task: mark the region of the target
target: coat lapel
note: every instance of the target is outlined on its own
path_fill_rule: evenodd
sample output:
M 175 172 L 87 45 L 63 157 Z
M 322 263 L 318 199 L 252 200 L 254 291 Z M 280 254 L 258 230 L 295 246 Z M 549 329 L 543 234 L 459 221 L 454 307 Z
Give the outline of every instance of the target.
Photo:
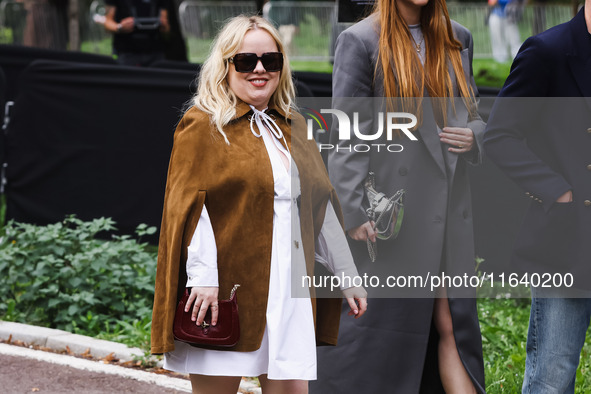
M 422 102 L 422 123 L 418 130 L 422 140 L 430 154 L 444 175 L 446 174 L 445 164 L 443 156 L 442 148 L 438 132 L 435 130 L 439 130 L 435 118 L 430 97 L 429 97 L 425 91 L 425 96 Z
M 445 166 L 447 160 L 449 166 L 453 175 L 457 163 L 458 155 L 448 152 L 446 148 L 441 146 L 438 133 L 435 133 L 431 130 L 436 130 L 440 131 L 434 118 L 432 104 L 425 89 L 423 104 L 423 124 L 418 130 L 425 144 L 431 155 L 443 173 L 447 174 Z M 448 100 L 447 107 L 447 125 L 453 127 L 466 127 L 468 116 L 467 110 L 461 99 L 449 99 L 437 98 L 434 100 Z M 469 83 L 470 79 L 469 48 L 464 48 L 461 52 L 461 59 L 464 76 Z M 451 62 L 448 62 L 448 69 L 454 91 L 454 95 L 459 96 L 457 81 Z M 455 103 L 455 112 L 451 104 Z M 446 154 L 446 161 L 442 155 Z
M 447 126 L 452 127 L 467 127 L 468 119 L 468 111 L 464 102 L 461 98 L 448 99 L 447 108 Z M 452 179 L 449 181 L 453 183 L 453 176 L 455 175 L 455 171 L 459 155 L 455 153 L 449 152 L 446 145 L 444 149 L 444 153 L 446 157 L 447 164 L 449 168 Z M 476 142 L 474 142 L 475 146 Z

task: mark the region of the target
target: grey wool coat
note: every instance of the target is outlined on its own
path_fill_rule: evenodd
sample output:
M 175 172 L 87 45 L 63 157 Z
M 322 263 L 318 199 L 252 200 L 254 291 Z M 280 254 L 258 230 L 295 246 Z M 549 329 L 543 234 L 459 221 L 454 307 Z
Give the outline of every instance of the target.
M 399 236 L 394 240 L 378 241 L 378 257 L 376 262 L 369 261 L 366 243 L 351 240 L 350 244 L 360 273 L 379 276 L 382 284 L 388 275 L 453 275 L 474 274 L 475 262 L 471 199 L 466 166 L 479 163 L 485 125 L 478 115 L 471 115 L 461 100 L 456 100 L 455 109 L 447 107 L 447 126 L 468 127 L 473 131 L 476 143 L 472 152 L 460 155 L 448 152 L 439 140 L 438 127 L 431 109 L 424 106 L 418 129 L 413 133 L 419 141 L 412 141 L 404 136 L 384 143 L 399 143 L 404 149 L 397 153 L 373 150 L 366 152 L 332 151 L 329 156 L 329 176 L 342 205 L 346 230 L 352 229 L 368 221 L 362 183 L 370 170 L 375 173 L 377 190 L 389 196 L 401 188 L 406 189 L 404 218 Z M 318 380 L 310 384 L 310 393 L 397 393 L 442 392 L 437 365 L 437 331 L 432 324 L 434 296 L 423 292 L 397 293 L 392 288 L 367 287 L 369 295 L 368 312 L 360 319 L 345 318 L 348 308 L 344 308 L 337 348 L 318 348 Z M 378 19 L 373 15 L 343 32 L 338 38 L 333 75 L 333 103 L 338 103 L 341 97 L 383 97 L 383 79 L 374 75 L 378 53 Z M 460 291 L 452 286 L 447 289 L 457 348 L 462 361 L 478 392 L 484 392 L 484 372 L 481 341 L 474 290 L 468 287 Z M 454 34 L 462 45 L 461 58 L 465 77 L 476 93 L 472 73 L 472 37 L 469 30 L 452 21 Z M 340 146 L 366 142 L 352 135 L 350 141 L 339 140 L 338 132 L 331 130 L 331 143 Z M 374 115 L 359 121 L 359 129 L 375 131 L 378 127 Z M 450 64 L 450 74 L 455 87 L 456 79 Z M 364 106 L 361 102 L 355 106 L 360 112 Z

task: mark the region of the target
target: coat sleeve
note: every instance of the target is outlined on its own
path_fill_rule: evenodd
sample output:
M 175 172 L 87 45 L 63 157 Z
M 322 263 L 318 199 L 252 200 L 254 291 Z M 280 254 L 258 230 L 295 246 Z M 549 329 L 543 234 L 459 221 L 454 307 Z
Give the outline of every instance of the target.
M 323 265 L 338 278 L 350 278 L 351 281 L 359 275 L 340 222 L 330 200 L 328 200 L 322 228 L 316 242 L 315 248 L 316 256 L 316 260 Z M 341 288 L 343 290 L 352 286 L 351 282 L 342 281 Z
M 532 198 L 543 205 L 546 212 L 560 196 L 572 188 L 562 175 L 553 169 L 536 154 L 528 145 L 528 140 L 539 138 L 535 133 L 537 128 L 532 125 L 540 116 L 540 97 L 547 96 L 547 81 L 552 78 L 552 69 L 547 65 L 552 64 L 552 59 L 548 59 L 548 50 L 538 37 L 531 37 L 524 43 L 513 64 L 511 72 L 493 106 L 484 138 L 484 146 L 487 156 L 495 163 Z
M 476 145 L 473 151 L 463 154 L 462 156 L 469 164 L 477 165 L 482 163 L 482 152 L 484 151 L 483 142 L 483 138 L 486 124 L 477 112 L 473 115 L 469 115 L 467 127 L 473 131 Z M 469 82 L 478 104 L 479 93 L 473 75 L 473 39 L 472 34 L 468 32 L 469 41 L 468 43 L 469 65 Z
M 343 148 L 340 152 L 336 149 L 330 152 L 328 163 L 328 167 L 330 179 L 339 197 L 343 211 L 345 229 L 347 230 L 357 227 L 369 220 L 362 206 L 364 193 L 363 188 L 363 182 L 368 173 L 370 157 L 369 153 L 349 152 L 345 148 L 359 142 L 353 134 L 349 140 L 343 140 L 339 139 L 338 122 L 333 121 L 333 125 L 330 135 L 330 143 L 336 147 Z M 347 113 L 353 112 L 350 107 L 353 101 L 347 98 L 373 97 L 373 81 L 374 71 L 370 56 L 372 55 L 358 32 L 349 29 L 339 35 L 336 45 L 333 78 L 333 108 L 342 110 Z M 372 130 L 372 121 L 369 119 L 360 121 L 359 127 L 363 130 Z M 366 100 L 367 104 L 372 100 Z M 360 111 L 357 107 L 354 111 Z

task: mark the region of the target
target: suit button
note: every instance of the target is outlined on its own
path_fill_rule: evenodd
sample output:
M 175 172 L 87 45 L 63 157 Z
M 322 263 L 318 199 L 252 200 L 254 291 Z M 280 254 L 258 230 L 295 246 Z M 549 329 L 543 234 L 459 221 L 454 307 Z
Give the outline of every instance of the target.
M 399 170 L 399 174 L 402 176 L 406 176 L 408 171 L 407 168 L 403 167 L 402 166 Z
M 591 171 L 591 164 L 589 164 L 588 166 L 587 164 L 587 168 L 586 166 L 587 170 Z
M 591 134 L 591 128 L 588 128 L 587 131 L 587 133 Z
M 442 218 L 440 216 L 436 216 L 433 218 L 433 222 L 438 223 L 442 222 Z
M 296 249 L 299 249 L 299 242 L 298 241 L 294 241 L 294 245 Z
M 584 203 L 585 206 L 587 207 L 591 206 L 591 200 L 585 200 Z
M 468 213 L 469 212 L 465 211 L 463 213 L 463 218 L 466 219 L 469 217 Z

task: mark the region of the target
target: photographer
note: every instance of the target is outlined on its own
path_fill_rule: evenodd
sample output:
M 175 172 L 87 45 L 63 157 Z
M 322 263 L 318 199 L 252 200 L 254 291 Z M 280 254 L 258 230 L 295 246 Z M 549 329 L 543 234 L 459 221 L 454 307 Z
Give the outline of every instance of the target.
M 117 55 L 117 59 L 120 64 L 135 66 L 147 66 L 158 60 L 164 59 L 164 43 L 162 35 L 168 33 L 170 29 L 167 10 L 167 0 L 106 0 L 107 9 L 104 27 L 108 31 L 114 33 L 113 46 L 113 52 Z

